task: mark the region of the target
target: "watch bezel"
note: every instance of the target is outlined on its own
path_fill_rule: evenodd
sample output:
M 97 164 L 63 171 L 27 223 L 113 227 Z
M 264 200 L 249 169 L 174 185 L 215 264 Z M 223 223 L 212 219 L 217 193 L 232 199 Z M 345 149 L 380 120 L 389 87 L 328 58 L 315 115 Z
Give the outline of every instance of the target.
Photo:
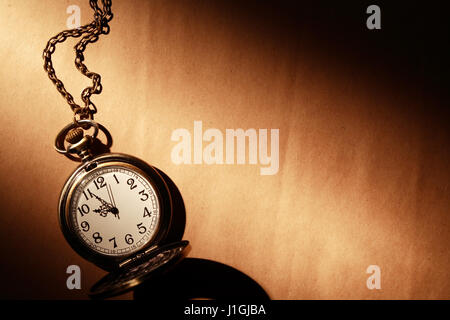
M 59 201 L 59 221 L 60 227 L 65 238 L 71 247 L 81 256 L 104 270 L 111 271 L 118 268 L 122 262 L 128 260 L 134 256 L 141 254 L 163 243 L 170 228 L 173 212 L 172 199 L 167 184 L 154 167 L 135 157 L 124 154 L 116 153 L 109 153 L 94 158 L 79 166 L 71 175 L 67 180 L 62 190 Z M 160 214 L 158 227 L 153 237 L 139 250 L 119 256 L 114 256 L 103 254 L 90 248 L 76 233 L 73 227 L 70 216 L 70 200 L 76 188 L 87 174 L 99 167 L 105 167 L 110 166 L 116 166 L 121 165 L 135 170 L 149 181 L 155 191 L 160 207 Z

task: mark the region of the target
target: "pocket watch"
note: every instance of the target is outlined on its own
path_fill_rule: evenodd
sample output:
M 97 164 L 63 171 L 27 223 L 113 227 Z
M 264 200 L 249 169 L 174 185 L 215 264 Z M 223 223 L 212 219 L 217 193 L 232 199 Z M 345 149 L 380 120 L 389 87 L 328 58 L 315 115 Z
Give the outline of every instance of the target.
M 86 162 L 75 170 L 64 185 L 59 202 L 59 219 L 61 228 L 65 237 L 74 250 L 87 259 L 107 270 L 113 268 L 137 252 L 153 247 L 164 239 L 170 225 L 172 214 L 171 198 L 165 183 L 156 170 L 137 158 L 127 155 L 110 153 L 95 158 Z
M 171 227 L 174 207 L 171 192 L 165 180 L 155 168 L 138 158 L 128 155 L 116 153 L 101 153 L 93 156 L 92 149 L 100 128 L 106 134 L 106 129 L 95 121 L 93 115 L 98 111 L 90 99 L 91 95 L 101 93 L 100 75 L 89 71 L 85 65 L 83 53 L 87 44 L 97 41 L 100 35 L 109 33 L 108 22 L 112 19 L 111 0 L 102 0 L 103 10 L 99 7 L 96 0 L 91 0 L 90 4 L 95 13 L 93 22 L 80 28 L 64 31 L 49 40 L 44 51 L 44 68 L 62 96 L 66 99 L 74 113 L 74 121 L 62 129 L 57 136 L 55 142 L 55 149 L 69 158 L 82 162 L 69 177 L 61 192 L 58 208 L 60 227 L 65 238 L 71 247 L 82 257 L 110 273 L 91 288 L 90 296 L 94 298 L 104 298 L 119 294 L 132 289 L 150 278 L 168 270 L 185 256 L 188 241 L 180 241 L 173 243 L 167 243 L 167 236 Z M 83 90 L 81 96 L 85 105 L 81 107 L 75 103 L 73 98 L 66 90 L 63 84 L 56 76 L 51 59 L 57 43 L 62 42 L 68 37 L 82 37 L 75 47 L 76 55 L 75 63 L 80 72 L 92 80 L 92 86 Z

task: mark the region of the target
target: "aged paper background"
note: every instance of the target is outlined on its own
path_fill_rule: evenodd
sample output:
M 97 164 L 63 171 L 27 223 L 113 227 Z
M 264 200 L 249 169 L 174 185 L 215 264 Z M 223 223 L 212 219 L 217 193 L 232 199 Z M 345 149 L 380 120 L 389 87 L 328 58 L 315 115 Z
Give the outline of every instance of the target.
M 404 65 L 395 66 L 395 58 L 389 58 L 389 45 L 383 46 L 383 38 L 365 35 L 364 14 L 353 38 L 331 30 L 340 24 L 317 15 L 293 25 L 280 14 L 271 17 L 269 7 L 251 12 L 259 6 L 250 0 L 246 5 L 216 1 L 135 1 L 113 1 L 114 18 L 111 23 L 111 33 L 86 49 L 86 65 L 102 75 L 103 93 L 93 98 L 99 110 L 96 119 L 111 131 L 114 141 L 112 150 L 137 156 L 164 171 L 177 185 L 184 199 L 187 219 L 184 236 L 193 245 L 189 256 L 213 260 L 236 268 L 257 281 L 273 299 L 415 299 L 450 298 L 449 253 L 449 144 L 448 116 L 440 96 L 429 90 L 418 75 L 406 73 Z M 60 189 L 76 165 L 53 151 L 54 136 L 72 119 L 72 112 L 43 72 L 42 51 L 49 37 L 66 28 L 67 8 L 71 3 L 81 6 L 82 24 L 92 21 L 92 13 L 86 1 L 22 1 L 0 0 L 0 118 L 0 213 L 2 298 L 85 298 L 89 287 L 105 273 L 81 258 L 66 243 L 58 227 L 57 205 Z M 260 176 L 259 165 L 174 165 L 170 156 L 174 143 L 170 138 L 174 129 L 186 127 L 192 134 L 194 120 L 203 120 L 203 128 L 217 128 L 224 133 L 227 128 L 276 128 L 280 130 L 280 170 L 275 176 Z M 56 72 L 76 99 L 89 82 L 74 68 L 73 39 L 57 47 L 53 60 Z M 78 264 L 82 271 L 82 291 L 66 290 L 66 266 Z M 366 269 L 370 264 L 381 267 L 381 290 L 368 290 Z M 366 47 L 372 40 L 381 45 L 371 53 Z

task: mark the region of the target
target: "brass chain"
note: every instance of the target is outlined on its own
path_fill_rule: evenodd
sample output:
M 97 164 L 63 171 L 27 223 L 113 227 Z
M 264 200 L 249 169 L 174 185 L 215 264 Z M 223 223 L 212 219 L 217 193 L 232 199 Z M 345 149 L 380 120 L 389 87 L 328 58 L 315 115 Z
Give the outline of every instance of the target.
M 102 90 L 101 77 L 99 74 L 89 71 L 84 62 L 84 56 L 83 52 L 88 44 L 96 42 L 101 34 L 108 34 L 110 30 L 108 23 L 113 17 L 111 10 L 112 0 L 102 0 L 103 10 L 98 5 L 98 0 L 90 0 L 90 5 L 94 12 L 94 20 L 89 24 L 74 29 L 62 31 L 49 40 L 43 52 L 44 65 L 44 69 L 60 94 L 64 97 L 74 113 L 74 120 L 76 124 L 80 120 L 88 119 L 93 120 L 93 116 L 97 111 L 96 107 L 90 99 L 92 94 L 100 94 Z M 69 37 L 77 38 L 84 35 L 78 43 L 74 47 L 76 53 L 75 64 L 76 68 L 84 75 L 92 80 L 92 86 L 86 88 L 82 91 L 81 96 L 84 106 L 80 107 L 74 100 L 73 96 L 66 90 L 62 81 L 57 78 L 51 58 L 56 48 L 56 44 L 64 42 Z

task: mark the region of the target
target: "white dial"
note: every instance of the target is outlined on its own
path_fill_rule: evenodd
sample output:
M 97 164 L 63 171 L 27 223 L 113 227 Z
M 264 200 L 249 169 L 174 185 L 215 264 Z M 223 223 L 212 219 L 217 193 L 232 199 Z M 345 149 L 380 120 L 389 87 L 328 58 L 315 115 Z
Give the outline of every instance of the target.
M 144 247 L 157 234 L 160 217 L 160 206 L 157 195 L 153 186 L 141 173 L 126 166 L 112 165 L 96 168 L 87 174 L 74 190 L 70 205 L 70 219 L 76 235 L 81 239 L 83 243 L 95 251 L 110 256 L 120 256 L 130 254 Z

